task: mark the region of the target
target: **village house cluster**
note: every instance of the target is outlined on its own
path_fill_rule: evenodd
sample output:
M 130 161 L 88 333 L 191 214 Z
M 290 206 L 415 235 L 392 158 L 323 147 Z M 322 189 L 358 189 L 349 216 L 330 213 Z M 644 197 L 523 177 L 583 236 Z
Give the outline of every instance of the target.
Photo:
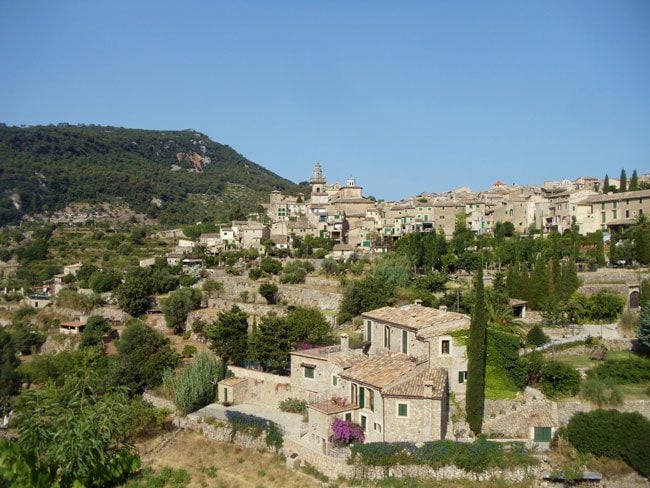
M 277 249 L 291 249 L 294 237 L 326 237 L 336 243 L 331 258 L 345 258 L 355 253 L 374 252 L 385 252 L 389 243 L 407 234 L 417 232 L 443 232 L 449 239 L 452 235 L 459 217 L 463 217 L 468 228 L 479 235 L 492 233 L 498 223 L 511 223 L 515 232 L 526 234 L 535 229 L 546 232 L 557 231 L 561 233 L 575 225 L 581 236 L 599 230 L 606 231 L 633 224 L 639 216 L 650 213 L 650 190 L 643 190 L 604 194 L 599 191 L 603 184 L 603 180 L 592 177 L 581 177 L 574 180 L 549 181 L 540 186 L 527 186 L 509 185 L 497 180 L 487 191 L 475 192 L 465 187 L 439 194 L 425 193 L 396 202 L 378 201 L 363 196 L 363 189 L 354 178 L 349 178 L 344 185 L 337 183 L 328 185 L 320 163 L 316 163 L 310 180 L 311 194 L 285 195 L 278 191 L 271 192 L 269 202 L 264 205 L 266 215 L 252 215 L 248 221 L 233 221 L 230 226 L 222 227 L 218 233 L 203 234 L 197 242 L 187 239 L 179 239 L 177 252 L 172 258 L 182 259 L 183 254 L 191 253 L 193 246 L 200 245 L 213 252 L 229 248 L 256 248 L 263 252 L 265 243 L 272 242 Z M 639 176 L 639 181 L 650 181 L 650 174 Z M 611 178 L 609 185 L 616 188 L 618 181 Z

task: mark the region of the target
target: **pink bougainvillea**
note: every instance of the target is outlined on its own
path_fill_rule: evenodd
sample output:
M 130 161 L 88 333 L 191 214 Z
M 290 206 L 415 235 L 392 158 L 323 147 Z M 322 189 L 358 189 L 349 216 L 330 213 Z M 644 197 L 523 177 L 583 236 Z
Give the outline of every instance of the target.
M 332 425 L 332 441 L 336 443 L 348 445 L 353 442 L 363 443 L 365 438 L 363 430 L 361 426 L 357 424 L 340 419 L 335 419 Z

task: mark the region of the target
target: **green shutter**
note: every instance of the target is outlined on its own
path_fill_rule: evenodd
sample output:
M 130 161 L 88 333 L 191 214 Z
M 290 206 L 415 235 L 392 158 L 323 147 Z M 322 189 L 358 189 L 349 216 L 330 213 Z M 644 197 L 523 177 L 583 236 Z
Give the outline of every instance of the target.
M 350 413 L 346 413 L 345 416 L 345 420 L 349 422 L 353 421 L 352 420 L 352 414 Z
M 405 330 L 403 330 L 402 333 L 402 353 L 407 354 L 408 352 L 408 332 Z
M 552 438 L 552 427 L 534 427 L 534 442 L 551 442 Z
M 463 371 L 459 371 L 458 374 L 458 381 L 459 383 L 463 383 L 464 381 L 464 373 Z
M 360 408 L 364 408 L 365 406 L 365 388 L 361 387 L 359 389 L 359 406 Z
M 408 415 L 408 405 L 406 404 L 398 404 L 398 416 L 403 417 L 407 417 Z

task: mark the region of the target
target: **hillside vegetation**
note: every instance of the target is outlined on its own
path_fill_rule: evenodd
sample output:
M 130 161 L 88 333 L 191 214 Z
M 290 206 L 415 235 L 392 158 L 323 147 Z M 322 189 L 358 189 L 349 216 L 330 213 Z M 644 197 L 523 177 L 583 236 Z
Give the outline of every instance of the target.
M 122 200 L 135 210 L 157 219 L 164 224 L 172 224 L 243 217 L 246 212 L 256 210 L 260 201 L 268 199 L 268 193 L 275 188 L 294 194 L 299 187 L 247 159 L 228 146 L 211 141 L 207 136 L 191 129 L 180 131 L 158 131 L 99 126 L 73 126 L 65 124 L 20 128 L 0 124 L 0 225 L 15 223 L 23 216 L 60 210 L 70 203 L 81 202 L 95 203 Z

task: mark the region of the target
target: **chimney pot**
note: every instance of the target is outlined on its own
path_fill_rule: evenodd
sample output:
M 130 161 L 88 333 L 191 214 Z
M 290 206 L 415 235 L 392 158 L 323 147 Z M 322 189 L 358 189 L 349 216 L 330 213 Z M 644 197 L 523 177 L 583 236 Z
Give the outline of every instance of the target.
M 340 335 L 340 340 L 341 352 L 347 352 L 349 349 L 349 336 L 345 333 Z

